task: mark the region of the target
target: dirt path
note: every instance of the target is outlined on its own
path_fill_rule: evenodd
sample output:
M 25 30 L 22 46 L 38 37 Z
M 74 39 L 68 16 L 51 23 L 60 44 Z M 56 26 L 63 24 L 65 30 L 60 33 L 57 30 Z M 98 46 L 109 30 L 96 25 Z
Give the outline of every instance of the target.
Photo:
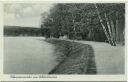
M 124 58 L 125 60 L 124 55 L 125 57 L 124 47 L 120 46 L 116 46 L 116 47 L 110 45 L 106 43 L 97 42 L 85 41 L 76 41 L 78 42 L 91 45 L 93 47 L 95 56 L 95 60 L 97 69 L 97 73 L 100 74 L 123 74 L 124 72 Z
M 64 59 L 64 61 L 59 64 L 52 72 L 51 70 L 51 74 L 97 74 L 95 73 L 100 74 L 123 74 L 124 72 L 124 54 L 124 47 L 122 46 L 111 46 L 110 44 L 99 42 L 83 41 L 75 41 L 75 47 L 71 46 L 72 40 L 68 40 L 67 42 L 69 43 L 65 43 L 66 40 L 62 41 L 63 40 L 58 40 L 57 44 L 60 43 L 59 46 L 63 46 L 64 45 L 66 49 L 61 50 L 65 55 L 65 52 L 68 56 L 68 57 Z M 71 53 L 66 53 L 69 51 Z M 71 51 L 70 48 L 73 48 Z M 62 43 L 59 42 L 63 41 L 62 42 Z M 60 49 L 62 48 L 57 48 Z M 76 45 L 77 44 L 79 45 Z
M 84 45 L 80 43 L 67 41 L 61 40 L 50 40 L 52 41 L 47 41 L 54 44 L 56 45 L 54 46 L 57 46 L 56 52 L 61 52 L 58 55 L 60 56 L 62 52 L 65 56 L 66 56 L 50 73 L 51 74 L 96 74 L 96 70 L 95 59 L 92 47 L 91 46 L 86 44 L 87 45 Z

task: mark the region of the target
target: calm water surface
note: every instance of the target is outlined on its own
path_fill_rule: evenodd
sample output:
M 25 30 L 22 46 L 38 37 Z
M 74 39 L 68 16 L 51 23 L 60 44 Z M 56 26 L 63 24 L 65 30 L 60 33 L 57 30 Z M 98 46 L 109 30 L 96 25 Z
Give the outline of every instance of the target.
M 56 57 L 54 53 L 54 48 L 55 48 L 52 44 L 45 42 L 43 38 L 39 37 L 5 37 L 4 40 L 4 73 L 9 74 L 46 74 L 50 72 L 57 64 L 56 59 Z

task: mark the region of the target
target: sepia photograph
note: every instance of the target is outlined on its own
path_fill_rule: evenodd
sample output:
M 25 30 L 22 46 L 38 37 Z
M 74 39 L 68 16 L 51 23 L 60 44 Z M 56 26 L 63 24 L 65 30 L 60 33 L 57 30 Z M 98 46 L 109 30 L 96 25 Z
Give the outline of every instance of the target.
M 117 75 L 121 74 L 121 75 L 125 74 L 125 3 L 50 3 L 46 2 L 44 3 L 4 3 L 4 39 L 3 70 L 4 74 L 60 74 L 65 75 L 63 74 L 69 75 L 73 74 L 74 75 Z

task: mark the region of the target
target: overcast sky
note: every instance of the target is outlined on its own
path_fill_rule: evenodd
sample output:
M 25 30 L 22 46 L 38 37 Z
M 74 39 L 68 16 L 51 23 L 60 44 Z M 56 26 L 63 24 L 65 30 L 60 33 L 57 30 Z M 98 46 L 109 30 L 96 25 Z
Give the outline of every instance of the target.
M 5 4 L 4 7 L 4 25 L 10 25 L 23 26 L 38 27 L 40 27 L 40 21 L 41 23 L 40 17 L 41 19 L 41 13 L 45 12 L 49 12 L 49 9 L 53 7 L 53 4 L 51 3 L 43 3 L 39 4 L 38 2 L 38 4 L 28 3 L 29 4 L 23 3 L 15 3 L 11 4 Z

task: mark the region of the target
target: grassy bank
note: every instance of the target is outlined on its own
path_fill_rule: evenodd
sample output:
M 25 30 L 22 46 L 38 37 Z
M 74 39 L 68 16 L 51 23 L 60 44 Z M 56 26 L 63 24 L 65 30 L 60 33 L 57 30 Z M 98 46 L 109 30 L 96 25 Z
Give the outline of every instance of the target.
M 94 54 L 93 50 L 91 46 L 87 44 L 83 44 L 75 42 L 68 41 L 55 39 L 47 39 L 46 41 L 55 45 L 56 46 L 55 53 L 58 57 L 57 59 L 59 63 L 49 74 L 96 74 L 96 68 Z

